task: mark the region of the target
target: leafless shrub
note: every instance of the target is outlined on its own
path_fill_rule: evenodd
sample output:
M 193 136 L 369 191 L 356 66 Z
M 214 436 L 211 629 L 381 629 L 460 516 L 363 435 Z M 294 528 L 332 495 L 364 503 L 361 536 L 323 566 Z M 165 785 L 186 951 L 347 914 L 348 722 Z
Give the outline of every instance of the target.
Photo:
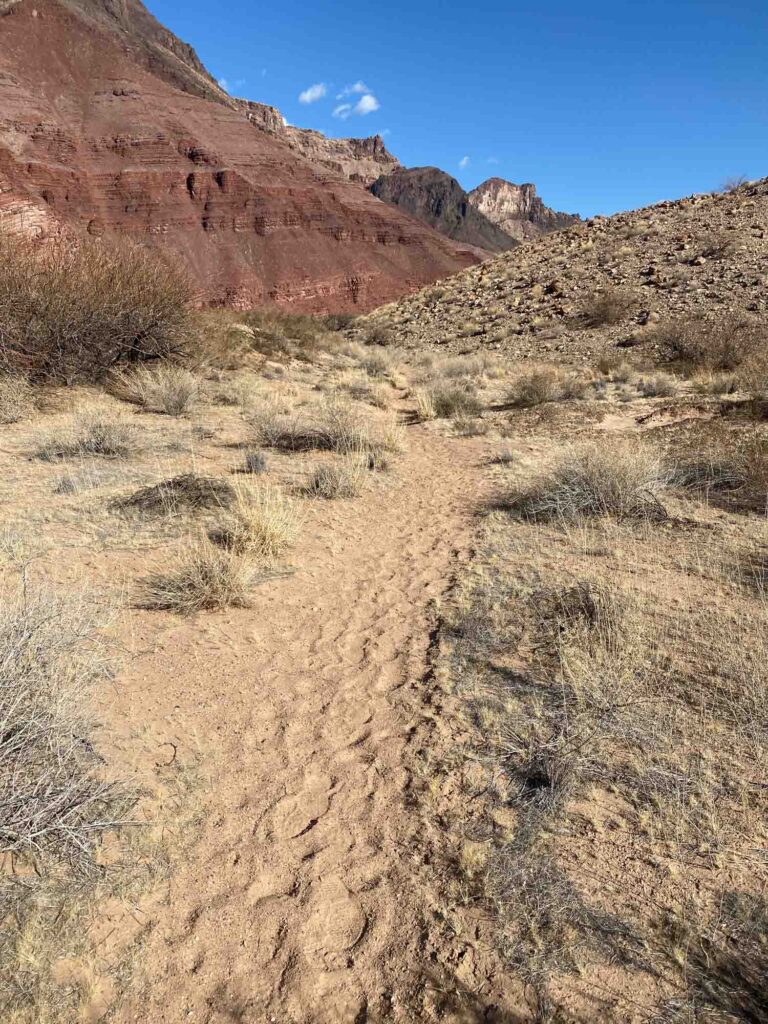
M 728 371 L 736 369 L 751 357 L 763 349 L 766 344 L 766 330 L 760 324 L 744 317 L 731 316 L 714 323 L 698 319 L 671 321 L 656 328 L 652 337 L 663 358 L 693 370 Z
M 637 382 L 637 387 L 640 393 L 646 398 L 661 397 L 669 397 L 675 394 L 677 390 L 677 385 L 675 379 L 669 375 L 665 374 L 658 374 L 651 377 L 641 377 Z
M 107 668 L 94 618 L 78 599 L 60 599 L 44 592 L 30 593 L 25 588 L 0 606 L 0 852 L 22 854 L 34 860 L 44 856 L 85 866 L 101 834 L 120 825 L 123 799 L 119 787 L 104 780 L 101 760 L 90 742 L 93 725 L 88 712 L 88 690 Z
M 743 174 L 731 176 L 725 179 L 721 185 L 719 190 L 724 193 L 729 193 L 735 191 L 739 188 L 748 183 L 749 179 Z
M 0 370 L 25 373 L 32 377 L 68 382 L 101 379 L 117 364 L 171 356 L 182 352 L 191 322 L 191 287 L 184 275 L 161 256 L 137 246 L 78 241 L 47 242 L 45 246 L 0 233 Z
M 587 327 L 595 328 L 617 324 L 626 318 L 636 303 L 636 298 L 634 294 L 625 290 L 615 288 L 610 290 L 597 292 L 590 296 L 584 303 L 581 310 L 581 317 Z
M 14 423 L 30 415 L 34 408 L 33 390 L 28 378 L 18 374 L 2 374 L 0 378 L 0 424 L 7 424 Z
M 251 349 L 273 358 L 285 356 L 308 360 L 312 359 L 320 352 L 335 347 L 337 338 L 330 332 L 322 318 L 299 314 L 289 313 L 273 308 L 252 310 L 244 316 L 244 323 L 252 332 L 249 342 Z
M 38 457 L 46 461 L 54 461 L 87 456 L 99 456 L 111 458 L 125 457 L 133 452 L 136 448 L 135 432 L 130 424 L 105 412 L 98 410 L 89 410 L 74 417 L 70 424 L 44 438 L 38 449 Z
M 267 472 L 268 468 L 268 464 L 267 459 L 264 453 L 259 451 L 252 451 L 246 453 L 243 472 L 251 474 L 259 474 Z
M 735 245 L 735 241 L 732 235 L 726 232 L 711 232 L 699 239 L 698 247 L 702 256 L 714 259 L 720 259 L 733 252 Z
M 111 381 L 112 390 L 117 396 L 151 411 L 177 416 L 189 411 L 197 399 L 199 392 L 199 379 L 186 368 L 167 363 L 162 363 L 149 366 L 142 365 L 126 370 L 120 370 L 115 373 Z
M 188 543 L 175 565 L 152 572 L 140 583 L 139 606 L 151 610 L 165 610 L 187 615 L 203 610 L 216 610 L 231 606 L 248 607 L 250 603 L 249 593 L 258 580 L 257 570 L 242 556 L 204 541 L 193 541 Z
M 512 496 L 506 506 L 527 518 L 547 520 L 577 520 L 584 517 L 611 515 L 623 518 L 663 518 L 667 515 L 658 497 L 666 482 L 666 476 L 660 459 L 649 450 L 638 446 L 617 446 L 610 448 L 597 444 L 588 444 L 565 452 L 552 469 L 529 487 Z
M 513 382 L 507 396 L 507 401 L 514 406 L 524 408 L 530 408 L 558 398 L 560 391 L 560 374 L 553 368 L 544 368 L 521 375 Z
M 236 500 L 236 489 L 226 480 L 189 473 L 177 476 L 143 488 L 126 497 L 118 499 L 112 504 L 116 509 L 141 513 L 149 515 L 171 515 L 202 510 L 228 509 Z

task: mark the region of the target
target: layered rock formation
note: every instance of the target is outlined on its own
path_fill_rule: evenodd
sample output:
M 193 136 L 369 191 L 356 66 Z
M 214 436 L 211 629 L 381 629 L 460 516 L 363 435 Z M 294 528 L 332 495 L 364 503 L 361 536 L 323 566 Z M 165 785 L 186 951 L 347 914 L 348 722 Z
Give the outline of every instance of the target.
M 400 162 L 387 150 L 381 135 L 364 138 L 329 138 L 317 131 L 288 125 L 279 110 L 272 106 L 245 100 L 234 100 L 236 104 L 253 124 L 278 137 L 320 169 L 328 169 L 352 181 L 369 186 L 380 176 L 400 167 Z
M 192 50 L 161 27 L 136 0 L 22 0 L 0 14 L 0 221 L 32 233 L 58 230 L 129 236 L 177 253 L 197 278 L 201 302 L 245 305 L 272 302 L 311 311 L 369 308 L 478 261 L 478 254 L 447 239 L 377 199 L 359 185 L 302 157 L 282 136 L 256 125 L 239 103 L 226 95 L 206 72 Z
M 453 177 L 434 167 L 398 168 L 378 178 L 371 186 L 372 193 L 386 202 L 397 206 L 450 238 L 493 252 L 501 252 L 513 247 L 517 242 L 503 230 L 489 220 L 472 205 L 467 194 Z
M 581 219 L 576 215 L 556 212 L 545 205 L 536 192 L 536 186 L 529 183 L 518 185 L 493 176 L 468 193 L 469 202 L 490 221 L 516 240 L 521 241 L 538 237 L 547 232 L 567 227 Z

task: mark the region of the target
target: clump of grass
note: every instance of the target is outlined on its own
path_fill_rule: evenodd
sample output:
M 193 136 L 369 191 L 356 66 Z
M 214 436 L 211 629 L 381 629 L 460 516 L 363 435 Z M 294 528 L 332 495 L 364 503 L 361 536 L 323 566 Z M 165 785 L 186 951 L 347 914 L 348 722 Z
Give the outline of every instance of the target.
M 550 471 L 544 474 L 527 488 L 513 495 L 506 504 L 512 510 L 529 519 L 574 521 L 587 517 L 612 515 L 621 518 L 659 519 L 667 516 L 658 496 L 668 482 L 661 460 L 651 451 L 638 445 L 618 445 L 610 448 L 595 443 L 569 449 L 562 454 Z
M 438 384 L 432 387 L 429 392 L 432 407 L 437 418 L 463 417 L 471 417 L 479 415 L 483 407 L 474 386 L 466 382 L 462 384 Z
M 116 500 L 113 507 L 121 510 L 137 512 L 150 515 L 171 515 L 202 510 L 212 510 L 231 507 L 237 499 L 237 492 L 229 482 L 216 478 L 186 473 L 143 488 L 126 497 Z
M 637 387 L 640 393 L 646 398 L 659 397 L 669 397 L 675 394 L 677 389 L 677 384 L 674 378 L 667 374 L 658 374 L 651 377 L 644 377 L 639 379 L 637 383 Z
M 305 493 L 311 496 L 328 499 L 353 498 L 358 496 L 363 488 L 367 472 L 367 464 L 360 458 L 351 457 L 341 464 L 332 463 L 319 465 L 311 471 L 304 486 Z
M 416 405 L 415 411 L 418 422 L 425 422 L 435 419 L 437 415 L 432 395 L 430 391 L 423 389 L 419 389 L 414 393 L 414 397 Z
M 100 835 L 120 824 L 120 788 L 105 781 L 101 760 L 88 740 L 94 728 L 88 709 L 88 692 L 108 668 L 94 618 L 80 600 L 55 598 L 44 592 L 30 593 L 25 589 L 0 604 L 0 834 L 0 853 L 22 854 L 35 861 L 43 857 L 82 866 L 87 864 Z
M 135 433 L 131 425 L 105 412 L 93 410 L 75 416 L 69 426 L 46 437 L 38 449 L 38 457 L 46 461 L 54 461 L 87 456 L 97 456 L 116 458 L 128 456 L 136 449 Z
M 457 435 L 463 437 L 483 436 L 489 432 L 489 424 L 480 417 L 463 417 L 454 417 L 454 429 Z
M 210 536 L 213 541 L 225 549 L 238 555 L 248 555 L 258 560 L 269 562 L 279 557 L 294 540 L 298 531 L 298 515 L 295 502 L 277 487 L 265 485 L 254 488 L 238 487 L 235 500 L 224 523 L 211 532 Z
M 192 321 L 192 287 L 184 274 L 160 254 L 135 245 L 71 239 L 47 240 L 45 245 L 7 234 L 0 234 L 0 369 L 28 372 L 33 379 L 50 379 L 67 383 L 103 379 L 118 363 L 170 357 L 183 351 Z
M 293 414 L 284 414 L 268 408 L 261 411 L 252 418 L 256 442 L 262 446 L 289 451 L 327 450 L 344 454 L 390 452 L 396 452 L 402 449 L 402 430 L 393 418 L 380 425 L 374 425 L 343 403 L 330 402 L 304 417 Z
M 33 390 L 28 378 L 18 374 L 2 374 L 0 378 L 0 424 L 9 424 L 14 423 L 30 415 L 34 408 Z
M 744 470 L 740 464 L 736 453 L 730 456 L 721 456 L 711 452 L 693 452 L 687 456 L 669 461 L 668 478 L 671 485 L 684 490 L 699 491 L 726 491 L 735 490 L 743 486 L 746 481 Z
M 245 324 L 251 331 L 249 342 L 251 348 L 271 358 L 284 357 L 292 357 L 307 361 L 312 360 L 319 352 L 336 346 L 336 335 L 331 332 L 322 318 L 302 314 L 288 313 L 274 308 L 251 310 L 244 317 Z
M 368 349 L 364 353 L 360 361 L 361 368 L 371 377 L 378 378 L 386 376 L 392 370 L 394 363 L 393 355 L 388 351 L 381 349 L 376 350 Z
M 202 540 L 188 542 L 175 565 L 151 573 L 140 583 L 139 606 L 151 610 L 165 610 L 187 615 L 204 610 L 218 610 L 228 607 L 248 607 L 250 603 L 249 595 L 258 578 L 256 569 L 242 555 Z
M 189 411 L 197 400 L 199 393 L 199 379 L 192 373 L 183 367 L 167 363 L 161 363 L 149 366 L 142 365 L 115 373 L 112 382 L 113 391 L 117 396 L 151 411 L 177 416 Z

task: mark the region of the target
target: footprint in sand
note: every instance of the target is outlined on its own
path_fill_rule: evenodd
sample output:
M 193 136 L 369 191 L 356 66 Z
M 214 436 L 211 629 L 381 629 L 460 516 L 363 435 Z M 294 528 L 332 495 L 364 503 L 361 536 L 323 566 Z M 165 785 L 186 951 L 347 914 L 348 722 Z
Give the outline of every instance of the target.
M 351 893 L 336 875 L 320 881 L 315 891 L 310 915 L 302 931 L 303 949 L 307 959 L 319 966 L 329 969 L 338 968 L 346 962 L 346 955 L 360 940 L 366 928 L 367 919 L 358 899 Z
M 331 778 L 318 772 L 318 775 L 308 775 L 305 780 L 305 785 L 301 792 L 285 797 L 278 802 L 273 811 L 272 818 L 272 830 L 275 837 L 285 839 L 298 837 L 313 827 L 320 818 L 328 812 L 330 800 Z

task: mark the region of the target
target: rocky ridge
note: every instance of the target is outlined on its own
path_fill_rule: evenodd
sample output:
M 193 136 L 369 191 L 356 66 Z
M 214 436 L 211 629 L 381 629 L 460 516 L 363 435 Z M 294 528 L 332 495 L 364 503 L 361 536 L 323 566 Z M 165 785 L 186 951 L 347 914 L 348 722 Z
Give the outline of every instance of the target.
M 497 177 L 487 179 L 467 194 L 469 201 L 480 213 L 514 239 L 522 241 L 538 237 L 550 231 L 562 229 L 580 220 L 578 215 L 557 212 L 546 206 L 536 192 L 536 186 L 530 183 L 518 185 Z
M 446 173 L 434 167 L 396 168 L 380 176 L 370 187 L 371 192 L 383 201 L 396 206 L 451 238 L 493 252 L 509 250 L 516 244 L 515 240 L 489 220 L 472 205 L 458 181 Z
M 652 342 L 655 325 L 665 321 L 698 317 L 715 320 L 734 314 L 765 319 L 768 315 L 768 177 L 724 194 L 696 195 L 609 217 L 597 217 L 529 242 L 432 287 L 375 311 L 357 329 L 367 331 L 372 323 L 389 325 L 397 342 L 407 347 L 439 346 L 450 351 L 470 351 L 480 348 L 497 349 L 518 358 L 544 358 L 557 351 L 559 361 L 586 362 L 610 345 L 631 347 Z M 606 300 L 609 308 L 594 324 L 594 307 Z

